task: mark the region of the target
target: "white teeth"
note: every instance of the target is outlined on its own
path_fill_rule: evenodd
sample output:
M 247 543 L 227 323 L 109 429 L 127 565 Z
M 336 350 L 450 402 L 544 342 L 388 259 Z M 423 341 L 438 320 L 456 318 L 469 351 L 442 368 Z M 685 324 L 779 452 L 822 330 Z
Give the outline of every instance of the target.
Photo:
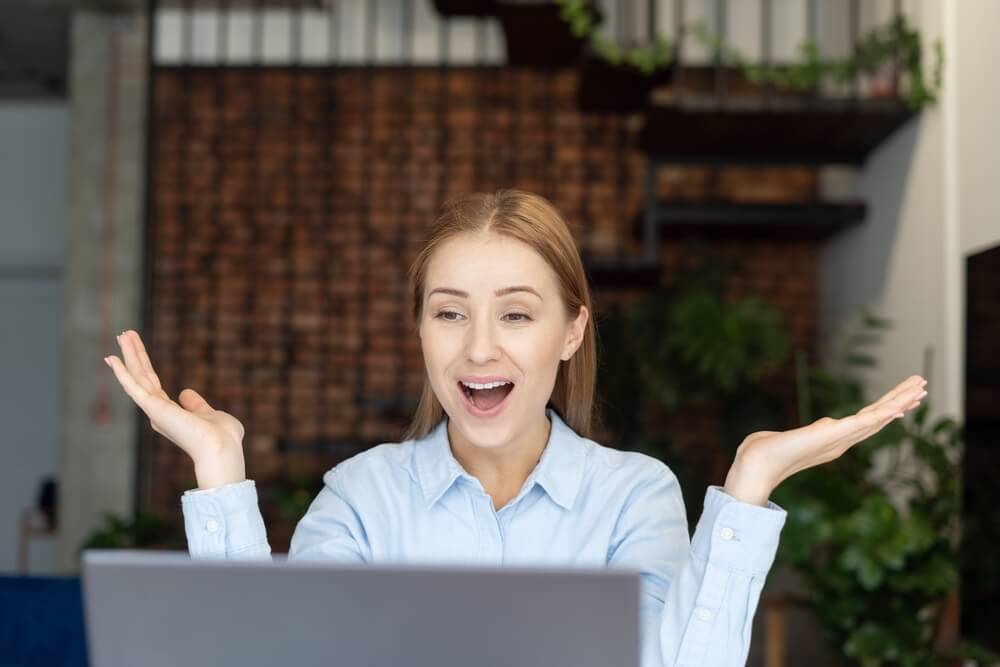
M 501 386 L 508 384 L 513 384 L 508 381 L 502 381 L 486 383 L 483 384 L 460 381 L 463 385 L 469 388 L 478 390 L 485 389 L 489 389 Z

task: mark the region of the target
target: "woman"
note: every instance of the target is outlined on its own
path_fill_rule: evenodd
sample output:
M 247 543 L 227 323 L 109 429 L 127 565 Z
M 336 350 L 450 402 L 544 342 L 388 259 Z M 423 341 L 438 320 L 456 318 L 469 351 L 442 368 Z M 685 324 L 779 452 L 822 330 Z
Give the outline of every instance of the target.
M 294 532 L 288 557 L 370 562 L 450 562 L 489 564 L 595 564 L 640 569 L 643 665 L 737 665 L 747 661 L 752 620 L 766 575 L 772 565 L 786 512 L 767 498 L 778 483 L 798 471 L 831 460 L 918 404 L 927 382 L 915 375 L 855 415 L 841 419 L 825 418 L 794 431 L 753 433 L 740 445 L 723 487 L 708 487 L 702 516 L 690 541 L 678 480 L 666 465 L 648 456 L 606 448 L 589 439 L 596 368 L 595 334 L 590 297 L 581 260 L 566 224 L 545 198 L 517 191 L 471 195 L 447 204 L 410 270 L 414 317 L 426 368 L 425 384 L 415 418 L 403 442 L 382 444 L 340 463 L 324 475 L 324 485 Z M 121 385 L 151 420 L 152 428 L 183 448 L 193 459 L 199 489 L 185 492 L 182 503 L 190 554 L 197 558 L 270 558 L 270 551 L 253 481 L 245 479 L 241 424 L 231 415 L 214 409 L 193 389 L 184 389 L 175 404 L 161 388 L 136 331 L 119 336 L 124 361 L 107 359 Z

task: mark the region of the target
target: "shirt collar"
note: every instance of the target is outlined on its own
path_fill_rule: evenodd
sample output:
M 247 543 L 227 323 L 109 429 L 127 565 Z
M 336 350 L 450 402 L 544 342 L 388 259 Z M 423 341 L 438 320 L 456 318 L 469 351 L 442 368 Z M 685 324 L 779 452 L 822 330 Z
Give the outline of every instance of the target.
M 526 481 L 529 487 L 533 482 L 542 487 L 555 503 L 566 509 L 571 509 L 575 502 L 583 476 L 587 451 L 586 442 L 551 408 L 547 408 L 546 412 L 552 424 L 547 444 L 538 463 Z M 433 505 L 462 476 L 472 479 L 455 458 L 450 449 L 447 432 L 447 414 L 426 436 L 415 443 L 414 458 L 417 475 L 428 507 Z

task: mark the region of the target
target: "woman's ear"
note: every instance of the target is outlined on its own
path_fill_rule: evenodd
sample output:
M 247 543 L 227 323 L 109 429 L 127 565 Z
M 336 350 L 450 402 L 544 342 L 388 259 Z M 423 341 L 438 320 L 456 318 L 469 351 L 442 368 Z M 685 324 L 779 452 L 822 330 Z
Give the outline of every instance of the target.
M 585 306 L 581 306 L 578 315 L 569 325 L 561 359 L 567 361 L 570 359 L 582 343 L 585 334 L 587 321 L 589 317 L 589 311 Z

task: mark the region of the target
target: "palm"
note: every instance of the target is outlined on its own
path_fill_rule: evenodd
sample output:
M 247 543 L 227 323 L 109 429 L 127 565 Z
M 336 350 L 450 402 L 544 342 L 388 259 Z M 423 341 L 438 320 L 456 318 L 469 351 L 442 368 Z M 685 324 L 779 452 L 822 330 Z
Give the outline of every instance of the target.
M 852 415 L 837 419 L 824 417 L 806 426 L 783 432 L 762 431 L 750 434 L 741 446 L 747 456 L 762 466 L 766 466 L 773 487 L 799 471 L 837 459 L 855 444 L 878 432 L 895 418 L 909 410 L 915 408 L 926 394 L 924 387 L 927 381 L 918 375 L 914 375 L 902 382 L 879 399 Z
M 161 434 L 179 446 L 195 460 L 234 446 L 241 449 L 244 427 L 236 418 L 225 412 L 213 409 L 198 393 L 191 389 L 185 389 L 179 395 L 179 403 L 172 400 L 162 388 L 138 332 L 130 330 L 118 337 L 125 363 L 113 355 L 109 357 L 109 364 L 125 391 L 149 418 L 152 429 Z

